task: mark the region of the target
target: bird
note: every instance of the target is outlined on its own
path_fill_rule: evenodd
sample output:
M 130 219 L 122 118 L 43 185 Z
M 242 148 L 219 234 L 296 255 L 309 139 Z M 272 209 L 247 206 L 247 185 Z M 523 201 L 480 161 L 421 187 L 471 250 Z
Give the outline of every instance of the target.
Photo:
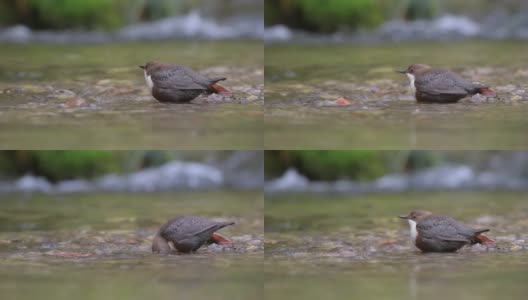
M 406 70 L 396 71 L 397 72 L 405 74 L 409 79 L 412 92 L 415 94 L 415 99 L 419 102 L 451 103 L 456 102 L 465 97 L 474 95 L 478 93 L 488 95 L 496 93 L 488 86 L 478 83 L 474 83 L 465 79 L 454 73 L 443 69 L 436 69 L 424 64 L 414 64 L 409 66 Z
M 449 216 L 432 214 L 431 212 L 420 210 L 414 210 L 406 216 L 398 216 L 408 221 L 410 228 L 410 234 L 414 245 L 423 252 L 454 252 L 466 245 L 472 245 L 478 243 L 486 245 L 492 245 L 496 242 L 482 234 L 486 232 L 490 229 L 475 229 L 456 221 Z
M 165 64 L 155 61 L 151 61 L 139 67 L 143 69 L 145 80 L 154 98 L 161 102 L 182 103 L 190 102 L 201 94 L 205 93 L 209 94 L 214 93 L 229 95 L 233 93 L 217 83 L 227 79 L 224 77 L 209 78 L 194 71 L 186 66 L 174 64 Z
M 195 216 L 180 216 L 170 220 L 161 227 L 153 239 L 152 248 L 152 252 L 156 253 L 167 254 L 172 251 L 170 244 L 179 252 L 186 253 L 195 252 L 208 241 L 226 245 L 232 244 L 229 240 L 220 235 L 215 232 L 227 226 L 235 224 L 235 222 L 228 221 L 224 222 L 219 222 L 210 220 Z

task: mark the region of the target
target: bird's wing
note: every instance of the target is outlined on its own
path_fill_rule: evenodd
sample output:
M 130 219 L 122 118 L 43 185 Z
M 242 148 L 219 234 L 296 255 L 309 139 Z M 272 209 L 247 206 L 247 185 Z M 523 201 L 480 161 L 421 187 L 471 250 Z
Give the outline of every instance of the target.
M 190 69 L 183 66 L 173 65 L 165 70 L 158 70 L 155 74 L 151 74 L 153 81 L 157 88 L 168 89 L 199 89 L 204 90 L 209 88 L 211 82 L 208 78 L 197 73 Z
M 471 228 L 456 221 L 451 218 L 443 216 L 431 216 L 417 224 L 417 230 L 420 236 L 425 238 L 446 240 L 449 241 L 462 241 L 469 242 L 468 233 L 473 232 Z
M 186 238 L 190 236 L 198 235 L 203 232 L 210 230 L 218 226 L 217 222 L 212 221 L 198 217 L 190 216 L 185 216 L 181 217 L 178 217 L 169 221 L 160 229 L 160 233 L 165 239 L 174 241 L 178 241 Z M 213 230 L 211 233 L 215 231 Z
M 448 72 L 446 71 L 437 70 L 433 70 L 421 76 L 416 78 L 415 83 L 416 89 L 425 93 L 433 95 L 449 94 L 454 95 L 465 95 L 468 93 L 468 89 L 474 85 L 472 83 L 462 78 L 456 74 L 449 72 L 449 76 L 443 76 L 438 74 L 441 72 Z

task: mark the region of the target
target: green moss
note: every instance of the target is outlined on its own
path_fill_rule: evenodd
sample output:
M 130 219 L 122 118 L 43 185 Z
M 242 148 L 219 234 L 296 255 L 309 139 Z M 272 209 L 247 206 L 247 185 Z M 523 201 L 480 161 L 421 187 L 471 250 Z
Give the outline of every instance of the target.
M 123 158 L 133 155 L 131 152 L 120 152 L 84 150 L 68 151 L 56 150 L 30 151 L 18 150 L 16 151 L 4 151 L 0 152 L 0 175 L 16 177 L 29 173 L 45 177 L 52 181 L 77 178 L 91 178 L 111 172 L 120 172 L 123 168 Z
M 368 150 L 348 151 L 301 151 L 297 152 L 299 162 L 298 167 L 300 171 L 311 179 L 320 180 L 334 180 L 342 178 L 350 178 L 358 180 L 366 180 L 378 177 L 384 174 L 385 168 L 381 152 Z
M 280 11 L 278 7 L 273 3 L 270 1 L 265 1 L 264 5 L 264 16 L 265 24 L 268 25 L 272 25 L 280 22 Z
M 81 177 L 88 178 L 119 170 L 119 163 L 115 153 L 108 151 L 97 151 L 91 150 L 69 151 L 55 150 L 53 151 L 32 151 L 32 155 L 34 156 L 36 172 L 40 175 L 44 176 L 53 181 L 65 179 L 69 179 Z
M 310 150 L 308 151 L 267 151 L 265 159 L 266 167 L 266 178 L 272 178 L 278 176 L 290 167 L 294 167 L 304 175 L 313 180 L 335 180 L 345 178 L 357 180 L 370 180 L 381 176 L 386 172 L 387 166 L 385 158 L 386 155 L 397 155 L 397 152 L 388 153 L 380 151 L 361 150 L 347 151 L 336 151 Z
M 12 12 L 12 8 L 7 3 L 0 1 L 0 25 L 9 24 L 13 22 L 14 17 Z
M 344 26 L 352 28 L 371 27 L 380 24 L 384 19 L 381 11 L 375 1 L 369 0 L 357 0 L 353 1 L 345 0 L 300 0 L 299 4 L 307 22 L 311 25 L 315 26 L 322 31 L 334 31 Z
M 405 17 L 412 20 L 417 19 L 432 19 L 439 14 L 439 9 L 437 1 L 425 0 L 410 0 L 406 6 L 405 13 Z
M 100 28 L 115 28 L 123 24 L 124 20 L 119 8 L 122 1 L 106 0 L 31 0 L 31 6 L 38 18 L 36 20 L 38 27 L 57 28 L 61 29 L 73 27 Z
M 385 9 L 382 2 L 371 0 L 357 0 L 353 1 L 345 0 L 297 0 L 275 1 L 271 0 L 266 2 L 265 11 L 265 21 L 267 25 L 282 23 L 293 27 L 322 32 L 330 32 L 344 28 L 356 29 L 373 27 L 383 22 Z

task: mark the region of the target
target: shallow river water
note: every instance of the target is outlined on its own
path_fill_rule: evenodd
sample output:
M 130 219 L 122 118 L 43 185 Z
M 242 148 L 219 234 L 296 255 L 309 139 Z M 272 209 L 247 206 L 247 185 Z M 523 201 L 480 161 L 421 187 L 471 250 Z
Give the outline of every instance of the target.
M 261 192 L 225 192 L 170 193 L 137 195 L 131 194 L 87 194 L 35 196 L 21 195 L 3 196 L 0 217 L 0 259 L 2 266 L 0 277 L 0 289 L 4 299 L 165 299 L 171 297 L 181 299 L 253 299 L 262 292 L 262 269 L 264 245 L 263 220 L 263 198 Z M 237 224 L 223 229 L 219 232 L 234 242 L 234 248 L 213 245 L 202 247 L 195 255 L 156 255 L 151 253 L 151 241 L 160 225 L 176 215 L 195 215 L 222 220 L 234 220 Z
M 282 195 L 266 199 L 265 290 L 269 299 L 289 299 L 293 297 L 303 299 L 447 299 L 496 299 L 502 297 L 510 299 L 523 299 L 528 291 L 526 280 L 528 276 L 528 205 L 525 193 L 445 193 L 412 193 L 397 195 L 342 196 L 322 195 L 312 196 L 301 194 Z M 408 224 L 397 217 L 415 209 L 427 209 L 437 213 L 448 214 L 458 220 L 475 227 L 492 229 L 487 235 L 497 241 L 497 245 L 488 247 L 480 245 L 464 248 L 456 253 L 441 253 L 423 254 L 410 243 Z
M 266 72 L 265 145 L 267 149 L 527 149 L 528 137 L 524 129 L 528 126 L 528 54 L 528 44 L 519 42 L 460 42 L 456 43 L 419 43 L 395 45 L 357 46 L 344 44 L 336 45 L 271 45 L 266 47 Z M 454 104 L 417 104 L 410 92 L 407 78 L 393 70 L 401 70 L 414 63 L 423 63 L 438 67 L 450 69 L 469 79 L 490 85 L 497 93 L 497 97 L 486 97 L 479 95 L 464 99 Z M 336 106 L 334 101 L 341 97 L 349 99 L 351 106 Z
M 0 48 L 0 146 L 5 149 L 172 149 L 262 149 L 263 83 L 263 72 L 264 56 L 261 44 L 255 41 L 237 42 L 164 42 L 91 45 L 5 45 Z M 206 75 L 228 77 L 223 85 L 234 92 L 233 97 L 215 95 L 199 97 L 189 104 L 164 104 L 157 101 L 151 96 L 144 80 L 143 71 L 137 67 L 151 60 L 186 65 Z

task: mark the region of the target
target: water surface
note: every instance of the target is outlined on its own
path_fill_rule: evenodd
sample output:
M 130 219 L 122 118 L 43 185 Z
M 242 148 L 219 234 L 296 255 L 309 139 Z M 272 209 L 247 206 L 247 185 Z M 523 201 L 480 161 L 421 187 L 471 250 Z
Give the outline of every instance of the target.
M 525 282 L 527 276 L 528 238 L 528 204 L 525 193 L 408 193 L 397 195 L 374 195 L 352 196 L 293 194 L 276 196 L 266 199 L 265 290 L 269 299 L 288 299 L 294 296 L 306 299 L 332 299 L 353 298 L 376 299 L 443 299 L 450 297 L 468 299 L 495 299 L 506 296 L 510 299 L 523 299 L 528 291 Z M 475 227 L 492 229 L 488 235 L 497 241 L 497 245 L 490 247 L 479 245 L 464 248 L 458 252 L 449 254 L 441 253 L 424 254 L 416 250 L 410 242 L 407 223 L 396 217 L 418 208 L 446 214 Z
M 223 149 L 227 148 L 246 149 L 262 149 L 263 51 L 258 41 L 229 42 L 164 42 L 91 45 L 3 45 L 0 49 L 0 144 L 4 149 L 40 149 L 44 148 L 63 149 Z M 218 95 L 202 96 L 188 104 L 163 104 L 152 98 L 144 81 L 142 70 L 137 66 L 154 59 L 164 62 L 184 64 L 207 75 L 229 77 L 222 85 L 234 92 L 234 97 L 222 97 Z
M 117 299 L 143 299 L 148 298 L 163 299 L 171 297 L 190 299 L 250 299 L 262 293 L 263 235 L 263 201 L 261 192 L 224 192 L 169 193 L 153 194 L 87 194 L 57 195 L 11 195 L 2 199 L 3 210 L 0 214 L 0 263 L 2 270 L 0 277 L 0 290 L 4 298 L 15 299 Z M 219 232 L 234 241 L 234 248 L 226 248 L 216 245 L 200 248 L 196 254 L 163 256 L 150 253 L 151 240 L 160 225 L 176 215 L 195 215 L 222 220 L 233 220 L 238 224 L 224 228 Z
M 501 149 L 527 149 L 528 138 L 524 130 L 528 125 L 527 117 L 528 113 L 528 68 L 527 62 L 528 44 L 519 42 L 461 42 L 457 43 L 419 43 L 395 45 L 357 46 L 348 44 L 332 45 L 272 45 L 266 47 L 266 114 L 265 144 L 268 149 Z M 489 84 L 497 93 L 497 97 L 486 97 L 479 95 L 464 99 L 455 104 L 417 104 L 409 90 L 406 77 L 393 71 L 406 68 L 412 63 L 425 63 L 437 67 L 448 68 L 471 80 Z M 334 101 L 342 96 L 351 102 L 350 106 L 336 106 Z

